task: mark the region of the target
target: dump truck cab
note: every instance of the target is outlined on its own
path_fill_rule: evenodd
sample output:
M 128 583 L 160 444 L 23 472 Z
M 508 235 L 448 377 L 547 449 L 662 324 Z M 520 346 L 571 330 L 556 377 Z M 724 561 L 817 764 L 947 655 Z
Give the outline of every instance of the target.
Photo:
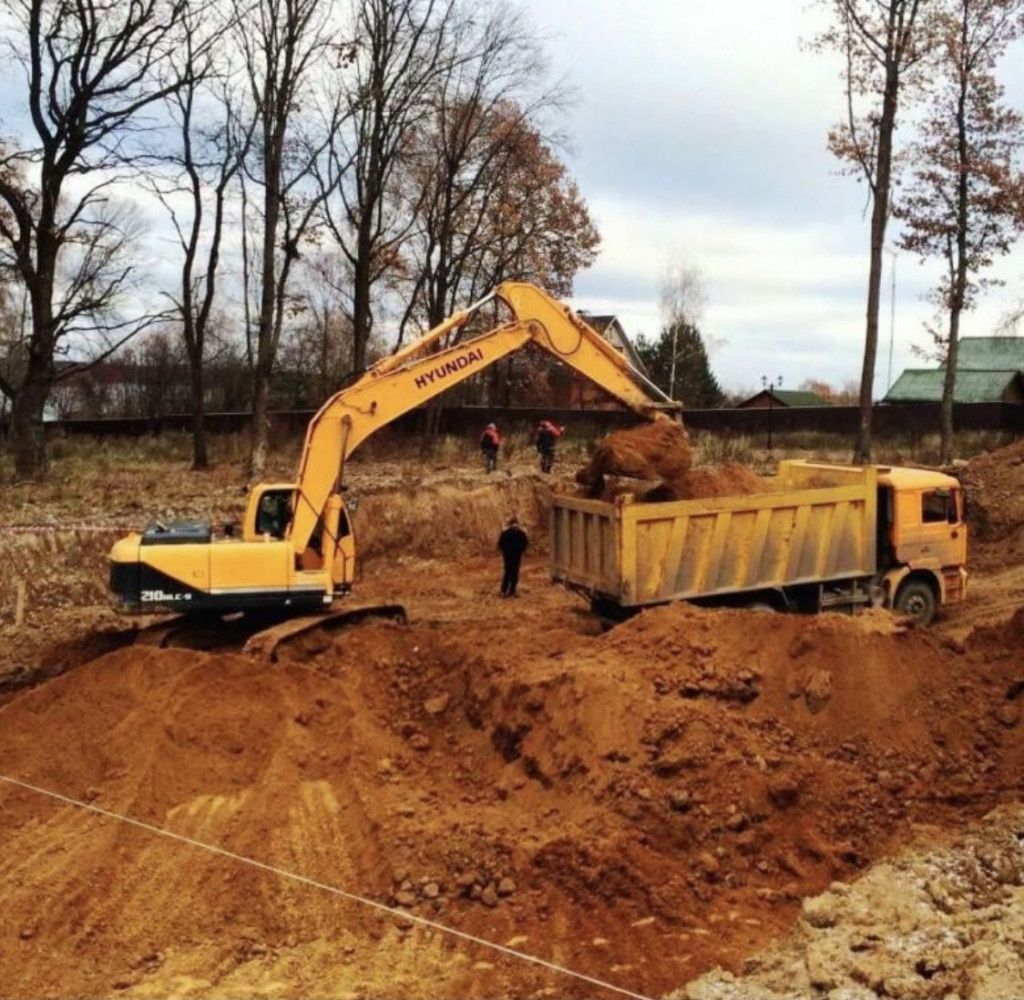
M 884 588 L 886 603 L 923 621 L 931 620 L 939 606 L 963 599 L 966 595 L 967 528 L 962 487 L 955 478 L 932 470 L 882 467 L 878 468 L 878 561 L 879 583 Z

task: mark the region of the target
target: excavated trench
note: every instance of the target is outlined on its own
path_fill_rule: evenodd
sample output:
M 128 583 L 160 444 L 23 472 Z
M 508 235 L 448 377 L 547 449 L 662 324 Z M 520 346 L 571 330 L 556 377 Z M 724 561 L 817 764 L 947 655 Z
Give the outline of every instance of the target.
M 547 583 L 543 556 L 527 563 L 521 601 L 498 600 L 492 550 L 495 525 L 514 511 L 538 528 L 544 522 L 540 486 L 491 484 L 467 507 L 464 492 L 410 492 L 400 532 L 362 539 L 374 553 L 360 596 L 401 596 L 410 610 L 410 624 L 368 623 L 336 636 L 309 636 L 275 665 L 188 650 L 116 649 L 12 697 L 0 710 L 0 773 L 395 907 L 394 916 L 18 787 L 0 786 L 0 884 L 5 902 L 0 977 L 17 995 L 239 996 L 595 996 L 597 987 L 420 926 L 402 914 L 424 917 L 649 996 L 664 993 L 720 964 L 729 970 L 793 926 L 803 897 L 856 875 L 904 841 L 916 823 L 950 830 L 1021 794 L 1024 614 L 955 642 L 898 627 L 884 614 L 808 618 L 677 606 L 650 611 L 603 635 L 576 599 Z

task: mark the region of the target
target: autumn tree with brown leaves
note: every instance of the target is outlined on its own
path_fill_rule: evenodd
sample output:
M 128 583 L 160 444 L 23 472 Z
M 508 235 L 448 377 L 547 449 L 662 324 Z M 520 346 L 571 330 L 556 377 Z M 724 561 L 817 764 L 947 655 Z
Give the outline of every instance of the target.
M 860 421 L 853 461 L 861 463 L 871 460 L 872 441 L 871 430 L 873 391 L 877 350 L 884 242 L 890 214 L 890 199 L 893 182 L 894 140 L 900 108 L 907 88 L 931 48 L 925 18 L 937 0 L 818 0 L 831 13 L 831 26 L 817 39 L 818 47 L 839 52 L 844 60 L 843 80 L 846 93 L 847 118 L 829 133 L 829 146 L 834 155 L 867 184 L 871 200 L 870 253 L 864 352 L 860 388 Z
M 995 77 L 996 64 L 1024 27 L 1024 0 L 946 0 L 934 24 L 938 33 L 938 62 L 930 100 L 912 150 L 913 182 L 894 209 L 906 226 L 900 245 L 923 258 L 942 260 L 942 273 L 933 297 L 946 315 L 945 330 L 933 332 L 945 365 L 941 412 L 941 462 L 952 458 L 953 414 L 961 314 L 972 307 L 980 290 L 995 282 L 984 274 L 997 258 L 1008 253 L 1024 224 L 1024 172 L 1021 167 L 1024 126 L 1021 115 L 1003 103 L 1003 89 Z

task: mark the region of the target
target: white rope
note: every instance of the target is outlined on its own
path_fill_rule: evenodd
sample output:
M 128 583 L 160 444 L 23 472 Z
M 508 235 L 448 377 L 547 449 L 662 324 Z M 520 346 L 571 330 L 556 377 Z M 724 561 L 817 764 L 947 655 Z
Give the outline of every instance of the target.
M 378 901 L 198 840 L 157 826 L 0 773 L 0 781 L 52 799 L 138 828 L 276 875 L 283 878 L 325 891 L 345 899 L 421 925 L 504 954 L 521 961 L 539 966 L 633 1000 L 654 1000 L 647 996 L 568 968 L 542 958 L 481 938 L 469 933 L 387 905 Z
M 104 533 L 125 532 L 133 530 L 123 526 L 113 525 L 76 524 L 72 523 L 64 524 L 44 523 L 37 524 L 24 524 L 0 526 L 0 535 L 35 534 L 47 532 L 73 533 L 78 532 L 91 532 Z

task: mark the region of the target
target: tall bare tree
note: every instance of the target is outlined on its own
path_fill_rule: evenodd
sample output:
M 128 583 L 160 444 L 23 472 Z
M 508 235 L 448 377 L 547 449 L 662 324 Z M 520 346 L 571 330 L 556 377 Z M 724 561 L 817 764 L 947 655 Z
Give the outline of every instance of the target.
M 455 0 L 353 0 L 354 40 L 349 70 L 341 84 L 346 90 L 349 117 L 345 128 L 338 131 L 322 186 L 337 193 L 325 203 L 325 220 L 351 271 L 351 316 L 356 371 L 366 366 L 366 352 L 373 325 L 373 298 L 377 283 L 395 269 L 402 248 L 416 217 L 400 194 L 402 169 L 415 130 L 430 112 L 430 98 L 439 79 L 460 59 L 468 58 L 447 43 L 458 17 Z
M 853 461 L 871 461 L 873 389 L 877 350 L 883 256 L 893 182 L 894 140 L 900 108 L 915 71 L 929 52 L 931 44 L 924 19 L 937 0 L 818 0 L 831 14 L 831 25 L 817 40 L 818 46 L 840 52 L 844 59 L 843 79 L 846 92 L 847 119 L 829 133 L 829 149 L 867 184 L 871 202 L 870 251 L 864 350 L 860 390 L 860 420 Z
M 256 125 L 247 177 L 263 191 L 259 208 L 258 307 L 252 349 L 254 368 L 252 445 L 250 459 L 250 477 L 258 479 L 265 467 L 268 443 L 268 414 L 270 390 L 288 302 L 288 286 L 294 262 L 317 219 L 321 201 L 331 195 L 342 171 L 321 187 L 312 180 L 327 173 L 316 165 L 332 146 L 344 113 L 337 99 L 327 100 L 318 84 L 326 68 L 336 69 L 345 59 L 346 46 L 341 43 L 334 0 L 235 0 L 238 17 L 237 32 L 244 59 L 249 94 L 255 111 Z
M 31 330 L 23 376 L 16 388 L 11 426 L 16 472 L 23 477 L 37 476 L 46 468 L 42 418 L 55 373 L 55 357 L 62 340 L 92 337 L 96 329 L 115 342 L 125 340 L 150 322 L 144 315 L 125 318 L 114 307 L 135 273 L 132 265 L 118 256 L 128 236 L 105 196 L 116 169 L 132 153 L 138 133 L 145 128 L 143 113 L 175 87 L 157 78 L 187 4 L 184 0 L 136 0 L 126 4 L 111 0 L 7 0 L 0 18 L 9 50 L 25 74 L 29 131 L 0 156 L 0 195 L 10 214 L 0 216 L 0 236 L 31 301 Z M 62 258 L 76 247 L 80 270 L 61 281 Z
M 451 23 L 447 41 L 453 53 L 429 94 L 429 112 L 413 132 L 406 167 L 408 196 L 417 220 L 401 254 L 411 282 L 404 292 L 408 304 L 400 325 L 399 344 L 410 321 L 434 327 L 472 295 L 466 284 L 490 235 L 486 224 L 489 206 L 502 189 L 503 179 L 519 146 L 515 138 L 522 129 L 548 117 L 564 103 L 565 93 L 559 85 L 549 85 L 541 43 L 519 13 L 501 4 L 484 18 L 456 17 Z
M 941 461 L 952 459 L 954 394 L 956 384 L 961 313 L 973 305 L 979 291 L 994 281 L 983 274 L 996 258 L 1007 254 L 1024 225 L 1024 171 L 1020 168 L 1024 146 L 1024 119 L 1003 103 L 1003 89 L 995 75 L 997 63 L 1024 27 L 1024 0 L 946 0 L 936 18 L 938 59 L 929 108 L 919 124 L 919 137 L 913 148 L 913 183 L 894 208 L 906 225 L 901 245 L 924 258 L 938 258 L 944 265 L 934 297 L 946 315 L 945 330 L 935 334 L 945 366 L 941 413 Z
M 232 186 L 249 153 L 255 122 L 253 114 L 246 114 L 238 93 L 237 68 L 232 61 L 229 10 L 223 5 L 185 12 L 180 29 L 180 42 L 170 58 L 168 74 L 178 84 L 166 100 L 178 133 L 179 147 L 157 157 L 172 174 L 163 169 L 152 172 L 149 183 L 168 212 L 182 255 L 179 290 L 170 296 L 180 319 L 191 384 L 193 468 L 202 469 L 208 465 L 205 419 L 207 336 L 214 315 L 226 215 Z

